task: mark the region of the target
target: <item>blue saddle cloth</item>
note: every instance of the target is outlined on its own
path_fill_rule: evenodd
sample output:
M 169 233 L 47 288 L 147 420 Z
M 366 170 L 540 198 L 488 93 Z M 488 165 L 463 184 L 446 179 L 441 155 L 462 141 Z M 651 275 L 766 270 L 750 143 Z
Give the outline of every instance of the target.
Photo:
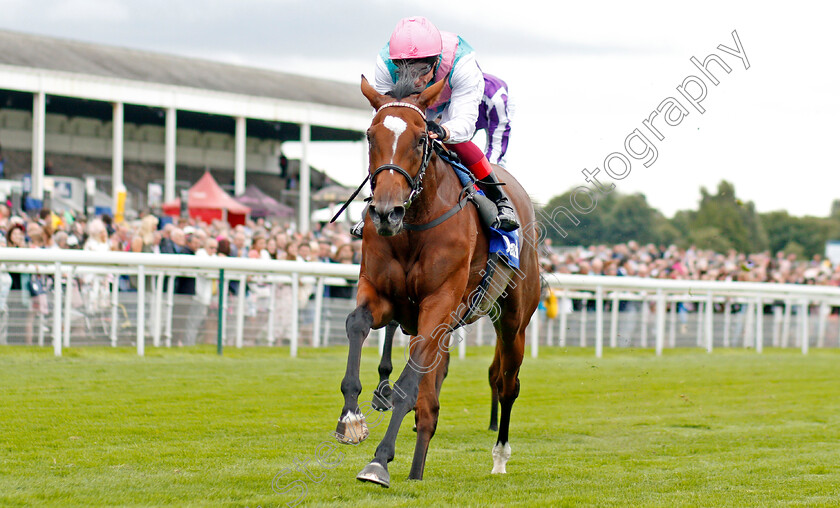
M 515 269 L 519 269 L 519 258 L 521 250 L 521 243 L 519 235 L 519 230 L 508 232 L 492 228 L 488 228 L 489 234 L 489 253 L 494 253 L 498 255 L 506 261 L 508 265 Z M 450 157 L 448 153 L 439 150 L 438 155 L 451 165 L 463 186 L 475 184 L 475 180 L 471 173 L 458 159 Z M 484 191 L 478 190 L 478 193 L 484 195 Z
M 489 253 L 495 253 L 505 260 L 510 267 L 515 269 L 519 269 L 519 258 L 521 250 L 521 244 L 518 229 L 511 232 L 504 231 L 493 228 L 489 228 Z

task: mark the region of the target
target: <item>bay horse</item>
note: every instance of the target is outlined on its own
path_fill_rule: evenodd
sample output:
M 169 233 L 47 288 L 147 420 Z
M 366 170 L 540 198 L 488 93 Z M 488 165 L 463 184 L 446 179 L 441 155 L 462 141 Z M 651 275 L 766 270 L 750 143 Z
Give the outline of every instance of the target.
M 361 387 L 359 372 L 362 346 L 371 329 L 379 329 L 395 321 L 411 336 L 406 349 L 407 364 L 392 388 L 390 400 L 391 420 L 371 462 L 356 477 L 389 488 L 388 463 L 394 459 L 396 438 L 402 421 L 409 411 L 415 409 L 416 443 L 409 479 L 422 479 L 429 443 L 436 430 L 439 412 L 439 393 L 449 365 L 449 336 L 482 280 L 488 257 L 488 238 L 474 206 L 458 208 L 463 188 L 453 169 L 432 150 L 424 111 L 436 100 L 446 82 L 442 80 L 419 93 L 402 98 L 379 94 L 362 76 L 361 91 L 376 112 L 367 134 L 372 195 L 364 229 L 357 304 L 345 322 L 349 343 L 347 367 L 340 387 L 345 399 L 335 434 L 341 443 L 359 443 L 369 435 L 364 415 L 357 406 Z M 504 473 L 510 456 L 509 425 L 512 406 L 520 391 L 518 375 L 524 352 L 525 330 L 541 298 L 535 230 L 523 229 L 518 273 L 498 299 L 493 320 L 497 338 L 489 382 L 497 391 L 501 409 L 497 441 L 492 451 L 495 473 Z M 516 180 L 501 167 L 493 167 L 504 183 L 522 224 L 536 223 L 530 198 Z

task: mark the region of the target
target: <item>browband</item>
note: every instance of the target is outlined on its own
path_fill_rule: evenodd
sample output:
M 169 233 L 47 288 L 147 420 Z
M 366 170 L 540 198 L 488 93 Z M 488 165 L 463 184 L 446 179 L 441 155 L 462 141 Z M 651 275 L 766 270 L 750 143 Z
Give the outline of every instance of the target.
M 426 121 L 426 116 L 424 112 L 420 108 L 413 104 L 405 102 L 401 102 L 397 101 L 398 102 L 392 102 L 385 104 L 378 109 L 377 112 L 378 113 L 383 109 L 389 107 L 407 107 L 412 109 L 419 113 Z

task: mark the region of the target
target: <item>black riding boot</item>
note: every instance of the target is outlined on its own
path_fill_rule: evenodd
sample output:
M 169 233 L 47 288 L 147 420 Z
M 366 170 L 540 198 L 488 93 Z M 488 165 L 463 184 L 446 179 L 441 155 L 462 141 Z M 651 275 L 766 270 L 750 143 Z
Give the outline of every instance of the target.
M 481 188 L 486 193 L 484 194 L 496 204 L 498 211 L 497 215 L 492 227 L 506 231 L 512 231 L 518 229 L 520 225 L 517 219 L 515 211 L 512 204 L 503 189 L 503 185 L 497 185 L 500 183 L 493 172 L 488 175 L 488 176 L 478 181 Z
M 359 239 L 363 238 L 363 229 L 365 220 L 363 215 L 362 219 L 351 228 L 350 231 L 351 236 Z
M 369 203 L 364 209 L 362 213 L 361 218 L 355 225 L 351 227 L 350 232 L 351 236 L 359 239 L 363 239 L 363 229 L 366 217 L 367 217 L 369 209 Z

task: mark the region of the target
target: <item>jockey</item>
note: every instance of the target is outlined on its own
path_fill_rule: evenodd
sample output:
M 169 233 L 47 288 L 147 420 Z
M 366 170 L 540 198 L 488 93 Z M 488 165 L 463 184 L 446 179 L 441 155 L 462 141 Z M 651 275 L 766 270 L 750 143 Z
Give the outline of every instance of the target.
M 495 76 L 482 73 L 478 65 L 472 47 L 457 35 L 440 31 L 425 17 L 409 17 L 399 21 L 389 40 L 377 58 L 374 86 L 379 93 L 385 94 L 393 90 L 398 81 L 412 79 L 414 87 L 418 93 L 440 79 L 448 80 L 436 103 L 427 109 L 427 118 L 439 120 L 426 120 L 430 137 L 440 139 L 448 149 L 456 153 L 462 162 L 474 175 L 487 196 L 496 203 L 498 211 L 493 227 L 511 232 L 519 227 L 514 208 L 495 175 L 488 159 L 492 159 L 496 164 L 503 165 L 510 131 L 510 112 L 506 83 Z M 488 134 L 486 154 L 471 141 L 477 129 L 486 129 Z M 356 236 L 361 237 L 364 218 L 350 230 Z

